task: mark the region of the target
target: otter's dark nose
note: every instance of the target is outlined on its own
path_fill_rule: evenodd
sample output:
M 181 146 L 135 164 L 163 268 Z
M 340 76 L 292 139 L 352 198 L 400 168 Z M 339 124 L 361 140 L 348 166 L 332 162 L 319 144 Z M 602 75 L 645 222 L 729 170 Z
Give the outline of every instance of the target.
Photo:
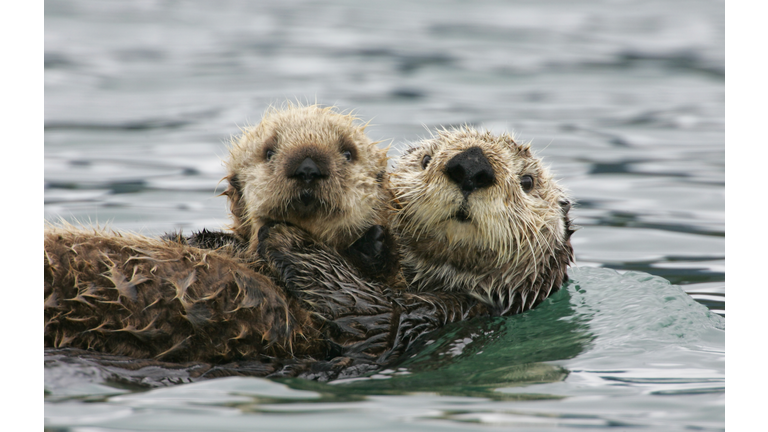
M 306 157 L 299 165 L 290 177 L 298 179 L 303 181 L 308 184 L 318 179 L 326 177 L 327 176 L 323 175 L 320 169 L 315 162 L 311 157 Z
M 495 180 L 495 175 L 492 167 L 480 148 L 478 147 L 472 147 L 453 157 L 446 165 L 445 171 L 449 178 L 460 187 L 465 197 L 476 190 L 491 186 Z

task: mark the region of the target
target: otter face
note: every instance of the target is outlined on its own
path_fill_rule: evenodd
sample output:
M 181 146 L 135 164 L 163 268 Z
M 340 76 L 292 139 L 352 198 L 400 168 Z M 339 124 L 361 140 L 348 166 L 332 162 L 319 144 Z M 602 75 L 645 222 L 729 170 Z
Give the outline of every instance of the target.
M 518 145 L 507 133 L 500 136 L 465 128 L 438 131 L 436 135 L 419 143 L 402 156 L 392 175 L 392 186 L 398 208 L 393 224 L 402 245 L 404 270 L 412 280 L 412 286 L 422 289 L 458 289 L 465 290 L 502 309 L 511 307 L 514 292 L 521 292 L 546 280 L 560 287 L 572 255 L 569 239 L 572 232 L 568 215 L 570 201 L 540 161 L 532 155 L 529 146 Z
M 338 248 L 347 247 L 372 225 L 385 223 L 389 195 L 386 170 L 386 151 L 375 146 L 364 133 L 364 126 L 355 125 L 355 117 L 334 112 L 332 108 L 322 108 L 315 105 L 293 107 L 283 110 L 274 109 L 268 112 L 258 126 L 246 130 L 233 143 L 227 165 L 229 186 L 225 193 L 229 198 L 234 221 L 234 231 L 256 246 L 258 229 L 268 221 L 286 222 L 301 227 L 322 242 Z

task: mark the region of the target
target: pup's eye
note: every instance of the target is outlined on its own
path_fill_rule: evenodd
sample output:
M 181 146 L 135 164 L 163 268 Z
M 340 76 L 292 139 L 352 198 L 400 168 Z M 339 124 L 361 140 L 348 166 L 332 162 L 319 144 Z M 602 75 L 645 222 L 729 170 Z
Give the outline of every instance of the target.
M 352 155 L 351 151 L 347 150 L 346 150 L 342 152 L 342 154 L 346 159 L 347 161 L 351 161 L 352 159 Z
M 534 185 L 534 180 L 532 176 L 530 175 L 523 175 L 520 179 L 520 183 L 522 188 L 524 192 L 529 192 L 533 189 Z
M 276 152 L 274 150 L 268 149 L 270 150 L 267 150 L 265 155 L 267 160 L 269 161 L 274 156 Z
M 424 170 L 426 168 L 432 159 L 430 155 L 426 155 L 422 158 L 421 165 Z

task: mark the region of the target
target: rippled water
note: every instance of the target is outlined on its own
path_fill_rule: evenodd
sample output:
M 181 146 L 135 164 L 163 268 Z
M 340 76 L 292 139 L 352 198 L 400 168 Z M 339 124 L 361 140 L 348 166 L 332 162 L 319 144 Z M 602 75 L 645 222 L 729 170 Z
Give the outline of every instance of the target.
M 521 140 L 529 141 L 579 202 L 572 212 L 581 228 L 573 237 L 577 263 L 574 282 L 549 302 L 523 316 L 452 326 L 398 369 L 359 381 L 330 383 L 233 378 L 149 389 L 119 380 L 103 369 L 46 356 L 46 424 L 52 428 L 94 425 L 90 430 L 304 430 L 307 424 L 334 430 L 479 428 L 514 425 L 537 430 L 642 426 L 663 431 L 692 427 L 715 430 L 724 428 L 724 322 L 725 309 L 724 138 L 724 7 L 721 1 L 639 1 L 409 2 L 87 1 L 59 0 L 45 3 L 45 216 L 103 223 L 152 235 L 176 229 L 221 228 L 228 222 L 221 180 L 227 140 L 240 126 L 257 122 L 267 105 L 295 98 L 355 109 L 362 119 L 373 119 L 370 136 L 392 143 L 391 157 L 436 126 L 467 123 L 497 131 L 514 131 Z M 637 273 L 619 274 L 586 266 L 650 272 L 680 286 L 681 290 Z

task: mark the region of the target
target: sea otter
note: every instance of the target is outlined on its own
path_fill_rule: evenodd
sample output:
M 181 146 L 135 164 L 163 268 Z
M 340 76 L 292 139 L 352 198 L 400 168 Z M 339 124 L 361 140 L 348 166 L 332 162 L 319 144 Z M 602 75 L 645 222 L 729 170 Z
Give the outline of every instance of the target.
M 494 314 L 502 315 L 522 312 L 535 306 L 560 287 L 567 278 L 565 269 L 574 258 L 570 240 L 573 230 L 569 215 L 571 201 L 540 160 L 533 155 L 529 145 L 518 144 L 509 134 L 494 135 L 490 132 L 481 132 L 469 127 L 438 130 L 432 138 L 422 141 L 408 150 L 400 159 L 391 179 L 398 209 L 392 223 L 401 245 L 403 270 L 411 290 L 424 291 L 442 290 L 466 293 L 490 307 Z
M 536 305 L 565 280 L 567 264 L 572 260 L 570 201 L 527 146 L 518 145 L 509 135 L 496 136 L 466 128 L 439 132 L 432 138 L 418 143 L 403 156 L 392 175 L 396 201 L 395 232 L 402 241 L 403 269 L 409 281 L 408 289 L 367 278 L 333 246 L 316 240 L 313 235 L 295 224 L 265 219 L 254 236 L 251 229 L 246 249 L 257 248 L 260 265 L 277 280 L 293 320 L 295 332 L 281 332 L 301 337 L 306 344 L 292 343 L 294 347 L 308 347 L 308 351 L 278 352 L 256 351 L 257 355 L 245 358 L 266 361 L 286 360 L 284 368 L 257 368 L 256 374 L 278 376 L 295 375 L 318 379 L 353 376 L 391 364 L 419 337 L 446 324 L 480 315 L 516 313 Z M 459 259 L 451 259 L 451 248 L 470 248 L 477 253 L 476 261 L 457 250 Z M 239 289 L 234 287 L 196 297 L 204 301 Z M 215 243 L 226 236 L 213 235 L 203 242 Z M 234 329 L 224 314 L 218 324 Z M 87 298 L 89 285 L 85 285 L 76 295 Z M 199 359 L 222 362 L 232 358 L 218 358 Z M 266 319 L 255 316 L 254 328 Z M 451 272 L 458 277 L 454 280 L 444 277 Z M 475 237 L 468 236 L 464 229 L 471 230 Z M 297 364 L 295 355 L 305 355 Z M 478 286 L 466 283 L 474 278 Z M 190 315 L 180 310 L 176 314 Z
M 354 265 L 362 278 L 390 282 L 398 280 L 397 251 L 386 228 L 390 201 L 385 150 L 379 149 L 366 136 L 354 117 L 314 105 L 269 110 L 259 125 L 246 131 L 234 141 L 227 164 L 229 185 L 225 193 L 229 200 L 234 221 L 233 232 L 199 232 L 187 238 L 175 233 L 161 240 L 100 230 L 80 229 L 67 224 L 45 230 L 45 347 L 76 347 L 135 357 L 219 362 L 240 358 L 311 356 L 326 358 L 328 348 L 310 311 L 271 281 L 271 271 L 257 255 L 258 229 L 267 221 L 290 224 Z
M 332 107 L 306 106 L 290 106 L 286 109 L 270 109 L 256 127 L 247 129 L 232 144 L 227 165 L 229 186 L 224 193 L 228 199 L 233 220 L 232 231 L 236 237 L 248 243 L 248 250 L 255 254 L 258 242 L 258 231 L 266 223 L 272 221 L 287 223 L 302 229 L 318 241 L 339 251 L 354 265 L 362 269 L 366 276 L 394 284 L 397 274 L 397 251 L 387 227 L 390 218 L 392 196 L 388 186 L 387 153 L 368 138 L 364 132 L 366 126 L 357 124 L 354 116 L 337 112 Z
M 567 278 L 566 270 L 573 257 L 570 237 L 574 231 L 569 215 L 571 200 L 528 146 L 519 144 L 508 134 L 495 135 L 466 127 L 437 131 L 433 137 L 417 143 L 400 158 L 390 178 L 397 208 L 392 227 L 400 242 L 402 270 L 408 283 L 407 290 L 389 289 L 359 276 L 327 247 L 317 244 L 295 227 L 284 225 L 264 226 L 260 231 L 259 253 L 276 272 L 279 281 L 296 297 L 305 301 L 309 308 L 330 322 L 335 343 L 342 343 L 339 352 L 384 366 L 394 360 L 419 337 L 448 323 L 480 315 L 510 315 L 532 308 L 560 287 Z M 346 342 L 343 335 L 357 335 Z
M 448 130 L 438 130 L 432 138 L 419 142 L 402 155 L 390 178 L 397 208 L 391 225 L 400 243 L 402 269 L 410 292 L 443 292 L 462 293 L 488 307 L 491 314 L 500 315 L 519 313 L 535 306 L 560 287 L 567 278 L 566 269 L 574 257 L 570 237 L 574 231 L 569 215 L 571 201 L 539 159 L 533 156 L 529 145 L 520 145 L 508 134 L 495 135 L 466 127 Z M 275 258 L 270 265 L 292 267 L 294 262 L 304 265 L 303 260 L 288 260 L 283 265 Z M 270 258 L 270 251 L 264 248 L 263 257 Z M 290 286 L 297 286 L 290 280 L 284 280 Z M 288 248 L 281 253 L 289 254 Z

